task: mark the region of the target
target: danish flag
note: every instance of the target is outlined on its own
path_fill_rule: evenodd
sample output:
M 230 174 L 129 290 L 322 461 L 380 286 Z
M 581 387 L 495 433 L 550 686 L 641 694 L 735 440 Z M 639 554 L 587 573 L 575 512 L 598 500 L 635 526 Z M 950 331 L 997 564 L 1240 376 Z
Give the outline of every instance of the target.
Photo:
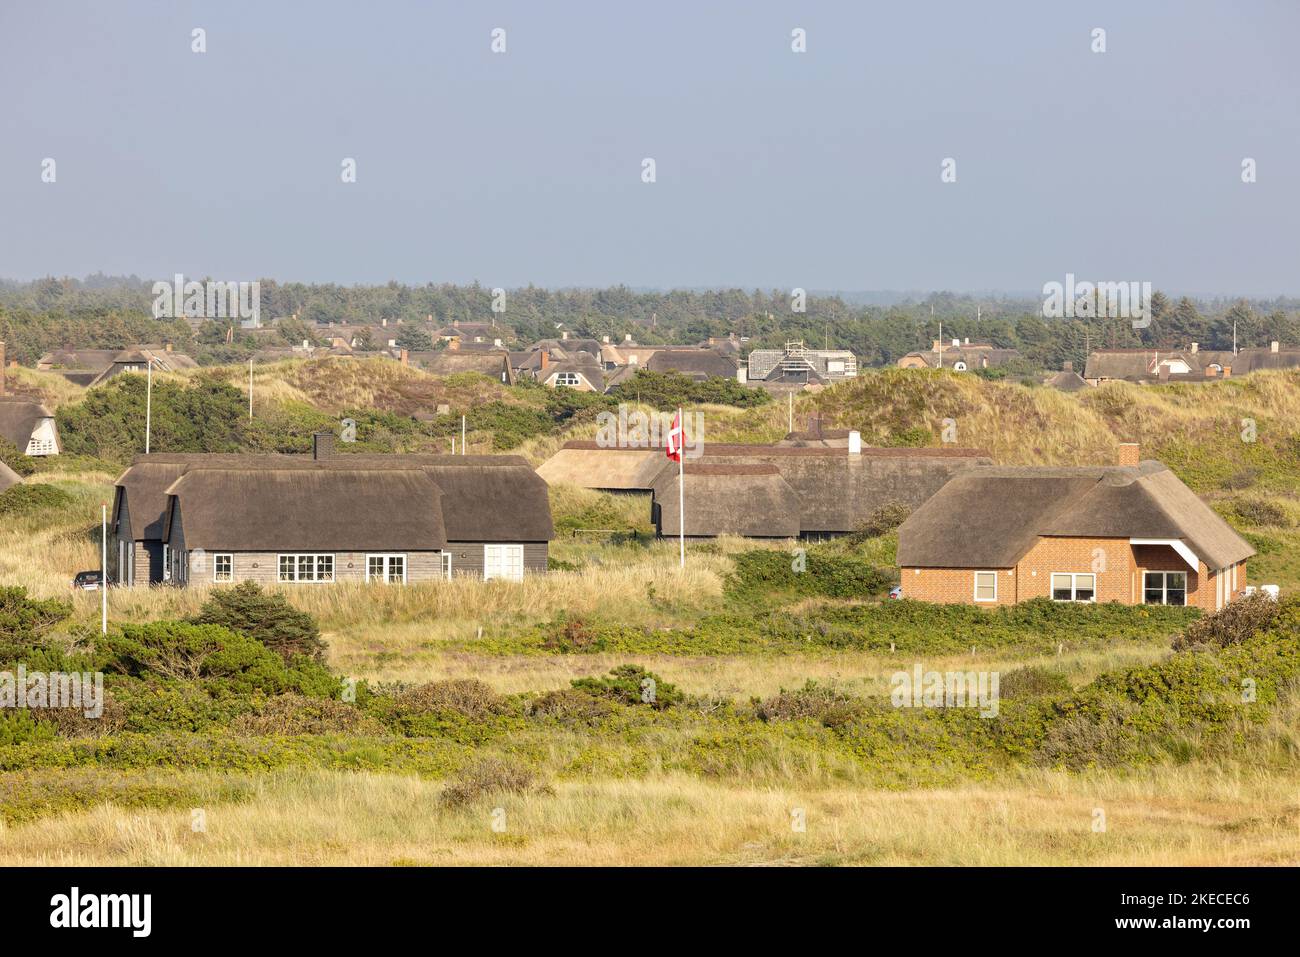
M 681 408 L 678 409 L 667 438 L 666 455 L 668 459 L 677 462 L 682 461 L 683 434 Z

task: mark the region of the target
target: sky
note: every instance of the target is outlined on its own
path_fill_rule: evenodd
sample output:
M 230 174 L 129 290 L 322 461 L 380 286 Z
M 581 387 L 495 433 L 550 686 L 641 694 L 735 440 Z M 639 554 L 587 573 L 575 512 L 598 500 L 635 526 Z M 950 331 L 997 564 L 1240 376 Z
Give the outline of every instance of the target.
M 1300 2 L 1289 0 L 1090 2 L 561 2 L 144 2 L 0 0 L 0 278 L 104 274 L 351 283 L 479 281 L 486 285 L 798 288 L 817 290 L 1035 291 L 1051 280 L 1151 281 L 1156 288 L 1185 294 L 1262 296 L 1300 293 L 1300 56 Z M 205 30 L 206 53 L 192 52 L 194 29 Z M 1256 182 L 1242 182 L 1244 159 L 1255 160 Z M 793 30 L 805 30 L 806 52 L 793 52 Z M 342 182 L 344 160 L 355 160 L 356 182 Z M 955 160 L 956 182 L 942 182 L 944 160 Z M 505 53 L 491 50 L 495 29 L 505 30 Z M 654 182 L 644 182 L 644 160 L 654 160 Z

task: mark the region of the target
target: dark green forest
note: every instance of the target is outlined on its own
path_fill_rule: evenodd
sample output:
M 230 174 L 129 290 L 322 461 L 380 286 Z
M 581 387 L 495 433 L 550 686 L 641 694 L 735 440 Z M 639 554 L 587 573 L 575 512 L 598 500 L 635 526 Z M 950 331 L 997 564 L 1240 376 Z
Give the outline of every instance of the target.
M 808 295 L 805 311 L 793 311 L 788 290 L 636 291 L 629 288 L 554 290 L 530 287 L 508 291 L 505 313 L 493 313 L 491 289 L 475 284 L 349 286 L 259 281 L 263 324 L 276 323 L 258 338 L 222 322 L 208 322 L 197 336 L 183 320 L 156 321 L 152 316 L 151 280 L 95 275 L 84 280 L 47 278 L 27 283 L 0 282 L 0 338 L 8 341 L 10 354 L 26 364 L 57 347 L 107 348 L 148 341 L 171 341 L 206 365 L 241 360 L 259 345 L 290 344 L 311 338 L 314 323 L 399 323 L 398 339 L 410 348 L 428 348 L 430 330 L 456 321 L 494 321 L 511 329 L 516 344 L 559 335 L 561 329 L 575 336 L 621 340 L 628 334 L 642 344 L 696 343 L 709 336 L 748 336 L 747 349 L 801 339 L 813 346 L 851 349 L 867 367 L 891 364 L 907 352 L 930 346 L 942 321 L 945 337 L 966 337 L 1021 350 L 1033 368 L 1057 369 L 1066 358 L 1081 363 L 1089 347 L 1183 348 L 1192 340 L 1209 349 L 1231 349 L 1235 321 L 1238 346 L 1262 346 L 1275 339 L 1291 345 L 1300 342 L 1300 302 L 1290 299 L 1207 301 L 1153 294 L 1151 326 L 1135 330 L 1126 319 L 1042 319 L 1041 301 L 938 293 L 888 306 L 852 304 L 839 296 Z

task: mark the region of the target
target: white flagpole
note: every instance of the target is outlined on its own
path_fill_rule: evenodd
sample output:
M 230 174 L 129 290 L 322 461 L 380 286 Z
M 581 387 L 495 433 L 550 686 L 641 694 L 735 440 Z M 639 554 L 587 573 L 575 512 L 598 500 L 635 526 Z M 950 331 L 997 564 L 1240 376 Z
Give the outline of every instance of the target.
M 146 446 L 145 451 L 146 455 L 150 453 L 151 421 L 151 402 L 152 380 L 152 366 L 153 358 L 149 357 L 147 365 L 147 390 L 146 413 Z
M 679 429 L 676 444 L 679 468 L 679 539 L 680 567 L 684 569 L 685 563 L 684 531 L 684 419 L 680 406 L 678 416 Z
M 107 634 L 107 591 L 108 587 L 107 570 L 107 505 L 102 505 L 101 546 L 101 578 L 100 582 L 101 600 L 101 634 Z

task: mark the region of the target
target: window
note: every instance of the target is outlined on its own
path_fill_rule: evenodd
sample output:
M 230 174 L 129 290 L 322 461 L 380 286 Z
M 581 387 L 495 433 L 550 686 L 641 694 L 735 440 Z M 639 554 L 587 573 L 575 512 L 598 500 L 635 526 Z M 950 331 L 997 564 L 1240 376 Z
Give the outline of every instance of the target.
M 170 547 L 166 542 L 162 546 L 162 575 L 163 581 L 170 581 L 172 577 L 170 551 Z
M 451 580 L 453 576 L 452 567 L 452 553 L 448 552 L 442 554 L 442 565 L 444 577 L 449 580 Z
M 213 582 L 229 582 L 233 581 L 233 555 L 229 553 L 216 553 L 214 556 L 214 571 Z
M 556 375 L 556 386 L 577 387 L 580 383 L 580 378 L 577 373 L 567 372 L 561 372 Z
M 1095 575 L 1091 573 L 1052 573 L 1051 578 L 1052 599 L 1056 601 L 1071 602 L 1095 602 Z
M 334 582 L 334 556 L 330 554 L 283 554 L 278 556 L 278 582 Z
M 967 371 L 967 364 L 963 361 L 959 360 L 953 363 L 953 367 L 954 371 Z
M 523 545 L 501 544 L 501 545 L 484 545 L 484 580 L 490 580 L 496 578 L 518 581 L 523 580 Z
M 366 580 L 390 583 L 406 583 L 406 559 L 404 554 L 369 554 L 367 558 Z
M 1144 603 L 1149 604 L 1174 605 L 1181 606 L 1186 605 L 1187 574 L 1183 572 L 1144 572 Z
M 979 602 L 995 602 L 997 598 L 997 571 L 976 571 L 974 575 L 974 601 Z

